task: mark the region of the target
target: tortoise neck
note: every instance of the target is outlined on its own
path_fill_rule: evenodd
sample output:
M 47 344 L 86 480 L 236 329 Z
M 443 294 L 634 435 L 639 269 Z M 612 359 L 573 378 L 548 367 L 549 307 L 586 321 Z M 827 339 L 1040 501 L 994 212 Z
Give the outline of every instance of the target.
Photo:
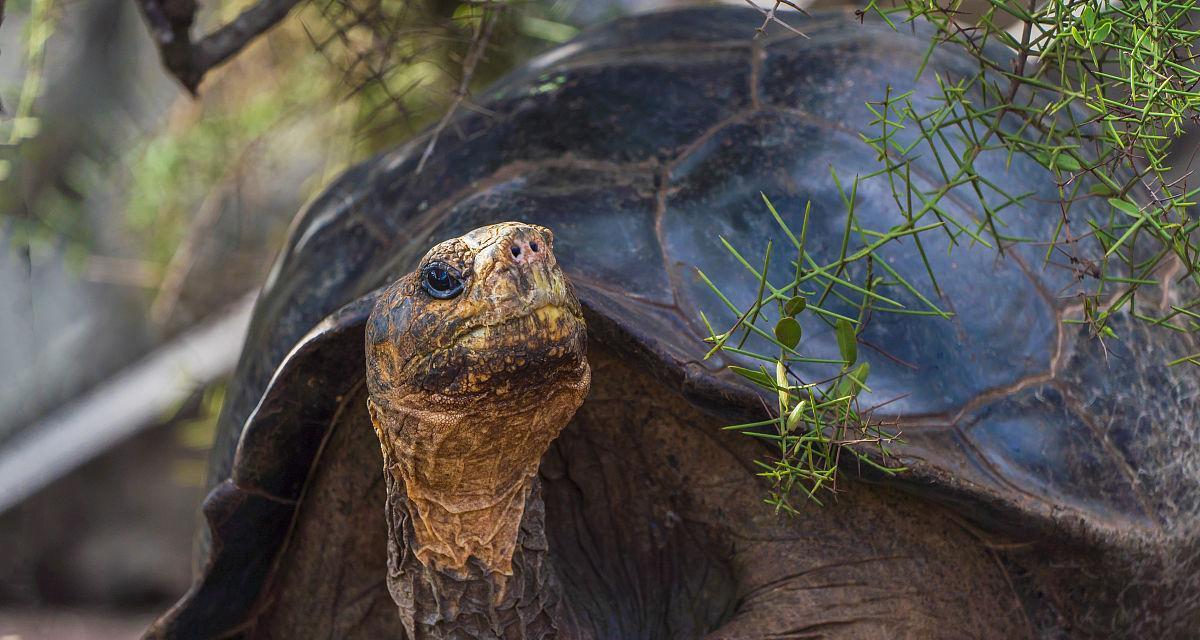
M 552 387 L 510 388 L 503 398 L 480 403 L 435 396 L 411 388 L 372 394 L 367 405 L 383 452 L 388 499 L 388 584 L 410 638 L 557 638 L 577 636 L 563 606 L 562 590 L 550 564 L 538 468 L 543 455 L 585 399 L 590 383 L 590 368 L 582 358 L 570 375 L 561 371 Z
M 540 481 L 536 476 L 530 481 L 512 558 L 511 575 L 495 572 L 473 557 L 462 571 L 440 569 L 436 563 L 424 564 L 415 553 L 414 521 L 407 493 L 391 473 L 387 473 L 388 492 L 387 515 L 389 530 L 387 582 L 409 636 L 413 640 L 444 638 L 561 638 L 576 637 L 570 615 L 562 597 L 562 590 L 549 558 L 545 527 L 545 512 Z

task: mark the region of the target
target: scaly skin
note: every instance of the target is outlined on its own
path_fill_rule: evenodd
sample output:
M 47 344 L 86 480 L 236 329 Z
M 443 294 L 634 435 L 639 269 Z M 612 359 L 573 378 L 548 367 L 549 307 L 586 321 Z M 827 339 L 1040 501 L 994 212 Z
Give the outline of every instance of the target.
M 586 355 L 586 332 L 580 306 L 552 253 L 553 236 L 545 227 L 501 222 L 439 244 L 428 252 L 416 271 L 398 280 L 379 298 L 367 326 L 368 405 L 383 454 L 388 491 L 389 561 L 388 585 L 411 638 L 561 637 L 574 634 L 548 559 L 537 470 L 543 453 L 581 405 L 591 382 Z M 461 275 L 462 291 L 447 300 L 434 297 L 422 285 L 425 266 L 437 264 Z

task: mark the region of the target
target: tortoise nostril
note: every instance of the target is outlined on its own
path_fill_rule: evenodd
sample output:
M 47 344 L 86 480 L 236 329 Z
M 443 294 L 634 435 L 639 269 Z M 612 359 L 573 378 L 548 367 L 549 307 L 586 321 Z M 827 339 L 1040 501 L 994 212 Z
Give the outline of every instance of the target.
M 531 242 L 529 246 L 531 250 L 532 251 L 537 253 L 539 249 L 538 244 L 535 240 L 535 242 Z
M 521 249 L 519 246 L 514 244 L 510 250 L 514 258 L 520 257 L 521 253 Z

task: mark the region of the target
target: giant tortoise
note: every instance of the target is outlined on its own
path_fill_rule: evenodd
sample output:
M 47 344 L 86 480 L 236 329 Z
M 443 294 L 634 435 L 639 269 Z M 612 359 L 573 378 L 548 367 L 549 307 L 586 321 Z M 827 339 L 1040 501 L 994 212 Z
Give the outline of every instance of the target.
M 765 504 L 755 462 L 771 454 L 759 441 L 720 427 L 764 411 L 760 394 L 728 373 L 721 358 L 707 360 L 701 312 L 721 323 L 734 320 L 697 275 L 697 267 L 747 305 L 756 284 L 719 241 L 753 252 L 785 240 L 760 201 L 764 193 L 793 225 L 811 201 L 810 251 L 832 259 L 842 242 L 843 194 L 831 177 L 871 174 L 879 161 L 858 135 L 887 86 L 914 87 L 916 101 L 936 93 L 935 77 L 970 73 L 970 59 L 939 50 L 914 86 L 928 40 L 839 12 L 798 21 L 808 39 L 786 32 L 754 35 L 761 16 L 745 7 L 678 10 L 619 19 L 536 58 L 478 98 L 483 108 L 459 114 L 421 167 L 427 137 L 352 168 L 301 213 L 256 307 L 246 348 L 221 413 L 194 586 L 148 633 L 160 638 L 556 637 L 673 638 L 1185 636 L 1199 628 L 1196 538 L 1200 452 L 1196 375 L 1166 361 L 1197 349 L 1190 337 L 1117 316 L 1115 341 L 1091 338 L 1074 295 L 1088 276 L 1046 260 L 1044 246 L 1015 244 L 1003 251 L 929 233 L 925 253 L 941 287 L 923 292 L 954 312 L 951 320 L 878 313 L 858 335 L 873 372 L 864 399 L 901 430 L 895 477 L 854 466 L 835 499 L 782 516 Z M 1031 159 L 994 152 L 975 161 L 991 180 L 1030 192 L 1023 207 L 1005 211 L 1006 238 L 1048 238 L 1060 218 L 1056 177 Z M 858 187 L 857 215 L 875 229 L 888 229 L 900 215 L 887 187 L 867 180 Z M 836 353 L 834 330 L 809 317 L 803 344 L 813 354 Z M 919 275 L 926 270 L 913 246 L 897 242 L 882 253 L 896 270 Z M 1109 215 L 1099 199 L 1077 204 L 1073 217 Z M 979 218 L 969 198 L 951 199 L 962 219 Z M 933 172 L 929 158 L 916 158 L 913 175 Z M 771 269 L 781 280 L 791 266 L 779 259 Z M 1181 295 L 1164 284 L 1160 304 Z

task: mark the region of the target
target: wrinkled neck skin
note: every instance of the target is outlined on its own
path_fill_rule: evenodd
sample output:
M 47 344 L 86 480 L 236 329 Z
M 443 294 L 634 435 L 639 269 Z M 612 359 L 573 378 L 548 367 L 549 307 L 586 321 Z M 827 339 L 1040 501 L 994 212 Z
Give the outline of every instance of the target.
M 590 381 L 590 369 L 584 360 L 574 371 L 562 371 L 553 384 L 485 398 L 434 398 L 420 392 L 371 400 L 372 418 L 383 449 L 388 499 L 386 510 L 389 531 L 387 583 L 410 638 L 580 638 L 550 562 L 544 526 L 545 514 L 537 472 L 540 458 L 583 401 Z

